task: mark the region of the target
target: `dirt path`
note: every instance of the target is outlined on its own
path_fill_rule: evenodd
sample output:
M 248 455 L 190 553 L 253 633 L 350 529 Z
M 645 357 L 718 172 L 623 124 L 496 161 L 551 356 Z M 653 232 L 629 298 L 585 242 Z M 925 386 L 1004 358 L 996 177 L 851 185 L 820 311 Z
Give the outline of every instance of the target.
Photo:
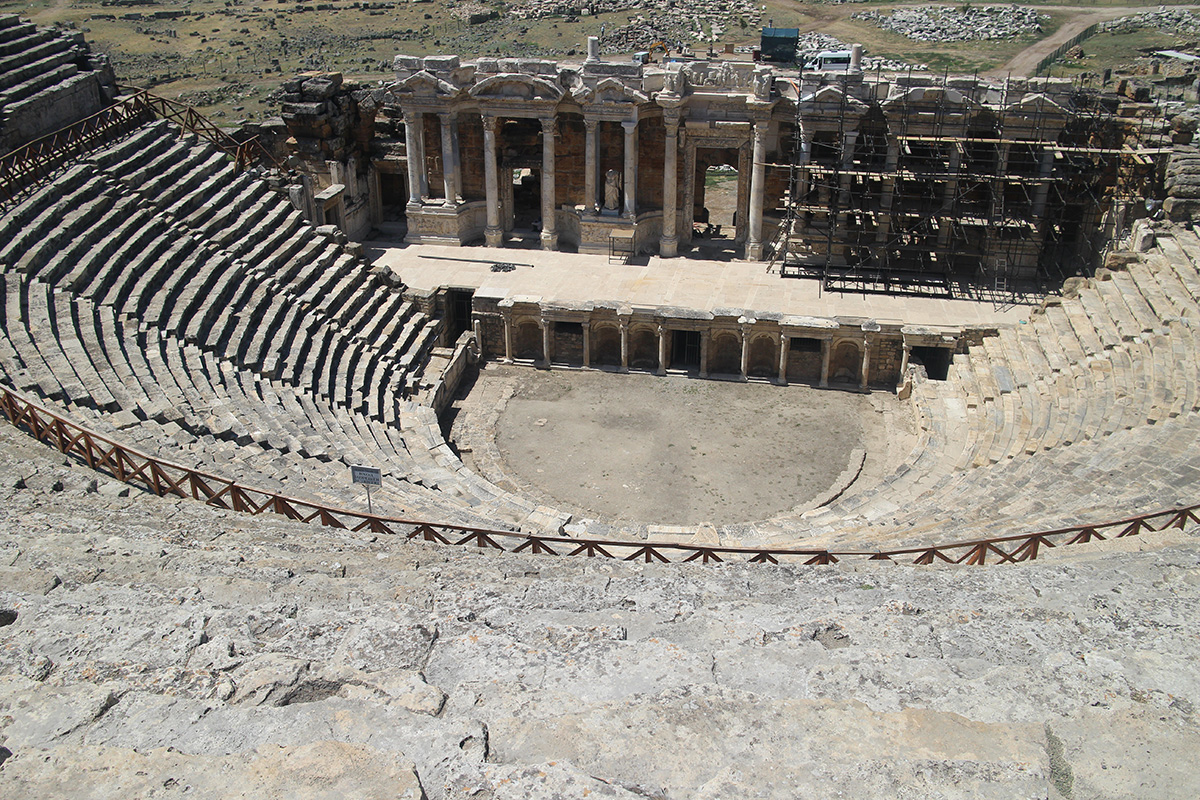
M 1048 11 L 1076 12 L 1076 16 L 1064 24 L 1053 34 L 1023 50 L 1006 64 L 988 73 L 993 76 L 1001 77 L 1009 75 L 1016 77 L 1029 77 L 1040 61 L 1062 44 L 1093 24 L 1126 16 L 1153 9 L 1153 6 L 1126 7 L 1116 7 L 1097 10 L 1091 9 L 1085 10 L 1070 6 L 1045 6 L 1038 9 Z M 1172 6 L 1172 8 L 1190 9 L 1195 10 L 1200 6 Z

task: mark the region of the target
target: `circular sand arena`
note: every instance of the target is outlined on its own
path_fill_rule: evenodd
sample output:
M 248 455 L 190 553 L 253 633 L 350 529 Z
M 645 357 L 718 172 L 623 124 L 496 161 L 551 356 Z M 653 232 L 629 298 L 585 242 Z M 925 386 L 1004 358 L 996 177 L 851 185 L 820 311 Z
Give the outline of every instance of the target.
M 546 503 L 579 516 L 626 523 L 673 525 L 720 524 L 758 520 L 812 504 L 858 472 L 864 453 L 885 448 L 882 406 L 896 402 L 889 394 L 862 395 L 798 385 L 786 387 L 636 374 L 570 370 L 548 371 L 490 365 L 482 370 L 466 398 L 459 402 L 451 434 L 465 461 L 482 475 L 507 488 L 540 496 Z

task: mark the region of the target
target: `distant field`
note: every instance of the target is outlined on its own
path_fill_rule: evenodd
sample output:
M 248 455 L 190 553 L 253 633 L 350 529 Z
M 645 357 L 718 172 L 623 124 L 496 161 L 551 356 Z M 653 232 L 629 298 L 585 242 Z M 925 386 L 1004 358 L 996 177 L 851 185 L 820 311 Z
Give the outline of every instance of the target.
M 454 4 L 415 1 L 387 10 L 370 9 L 371 2 L 252 2 L 218 0 L 122 5 L 119 0 L 103 6 L 99 0 L 36 0 L 32 2 L 0 2 L 0 10 L 19 14 L 41 24 L 67 24 L 85 32 L 95 49 L 109 54 L 122 81 L 189 102 L 224 122 L 270 116 L 275 109 L 268 96 L 284 78 L 302 70 L 336 70 L 369 83 L 390 78 L 390 61 L 395 54 L 542 55 L 559 59 L 583 54 L 587 37 L 625 25 L 638 16 L 636 11 L 531 21 L 504 14 L 475 26 L 455 17 Z M 761 22 L 827 33 L 847 42 L 863 42 L 868 54 L 927 65 L 933 70 L 969 73 L 998 67 L 1041 37 L 1032 35 L 1008 41 L 941 44 L 916 42 L 848 17 L 863 8 L 887 9 L 897 3 L 810 4 L 768 0 Z M 1068 71 L 1095 70 L 1132 57 L 1135 49 L 1153 40 L 1179 46 L 1186 44 L 1168 35 L 1137 34 L 1094 39 L 1087 61 L 1071 66 Z M 1104 0 L 1065 2 L 1046 3 L 1050 18 L 1041 35 L 1049 35 L 1073 15 L 1069 7 L 1092 9 L 1118 4 Z M 732 25 L 717 44 L 757 44 L 758 24 Z M 1142 5 L 1121 0 L 1120 5 Z

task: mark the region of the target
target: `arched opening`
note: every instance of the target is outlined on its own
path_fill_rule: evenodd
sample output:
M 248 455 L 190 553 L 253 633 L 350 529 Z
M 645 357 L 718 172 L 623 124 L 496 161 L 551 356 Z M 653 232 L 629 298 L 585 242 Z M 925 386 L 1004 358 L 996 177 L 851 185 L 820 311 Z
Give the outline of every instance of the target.
M 621 362 L 620 333 L 617 327 L 610 325 L 592 327 L 590 334 L 591 352 L 591 364 L 598 366 L 620 366 Z
M 830 376 L 832 381 L 858 383 L 860 379 L 862 363 L 860 346 L 854 341 L 842 341 L 836 345 L 831 361 Z
M 514 333 L 514 357 L 520 359 L 542 360 L 543 355 L 542 333 L 540 326 L 534 321 L 525 321 L 517 324 Z
M 778 359 L 775 338 L 769 335 L 758 335 L 751 342 L 748 357 L 747 374 L 752 377 L 773 378 L 778 375 Z
M 631 332 L 630 343 L 630 367 L 640 369 L 658 369 L 658 337 L 655 331 L 645 328 L 641 328 Z

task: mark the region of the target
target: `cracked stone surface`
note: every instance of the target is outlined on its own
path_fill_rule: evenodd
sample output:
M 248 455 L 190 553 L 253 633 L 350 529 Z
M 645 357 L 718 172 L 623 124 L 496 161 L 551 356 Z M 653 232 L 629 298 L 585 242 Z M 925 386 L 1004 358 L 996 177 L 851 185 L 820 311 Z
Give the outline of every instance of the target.
M 223 512 L 191 502 L 117 491 L 117 486 L 0 425 L 0 795 L 26 798 L 198 796 L 420 798 L 819 798 L 839 796 L 903 798 L 1193 798 L 1200 794 L 1198 638 L 1200 547 L 1192 531 L 1072 548 L 1029 565 L 924 568 L 872 563 L 823 567 L 659 565 L 473 552 Z

